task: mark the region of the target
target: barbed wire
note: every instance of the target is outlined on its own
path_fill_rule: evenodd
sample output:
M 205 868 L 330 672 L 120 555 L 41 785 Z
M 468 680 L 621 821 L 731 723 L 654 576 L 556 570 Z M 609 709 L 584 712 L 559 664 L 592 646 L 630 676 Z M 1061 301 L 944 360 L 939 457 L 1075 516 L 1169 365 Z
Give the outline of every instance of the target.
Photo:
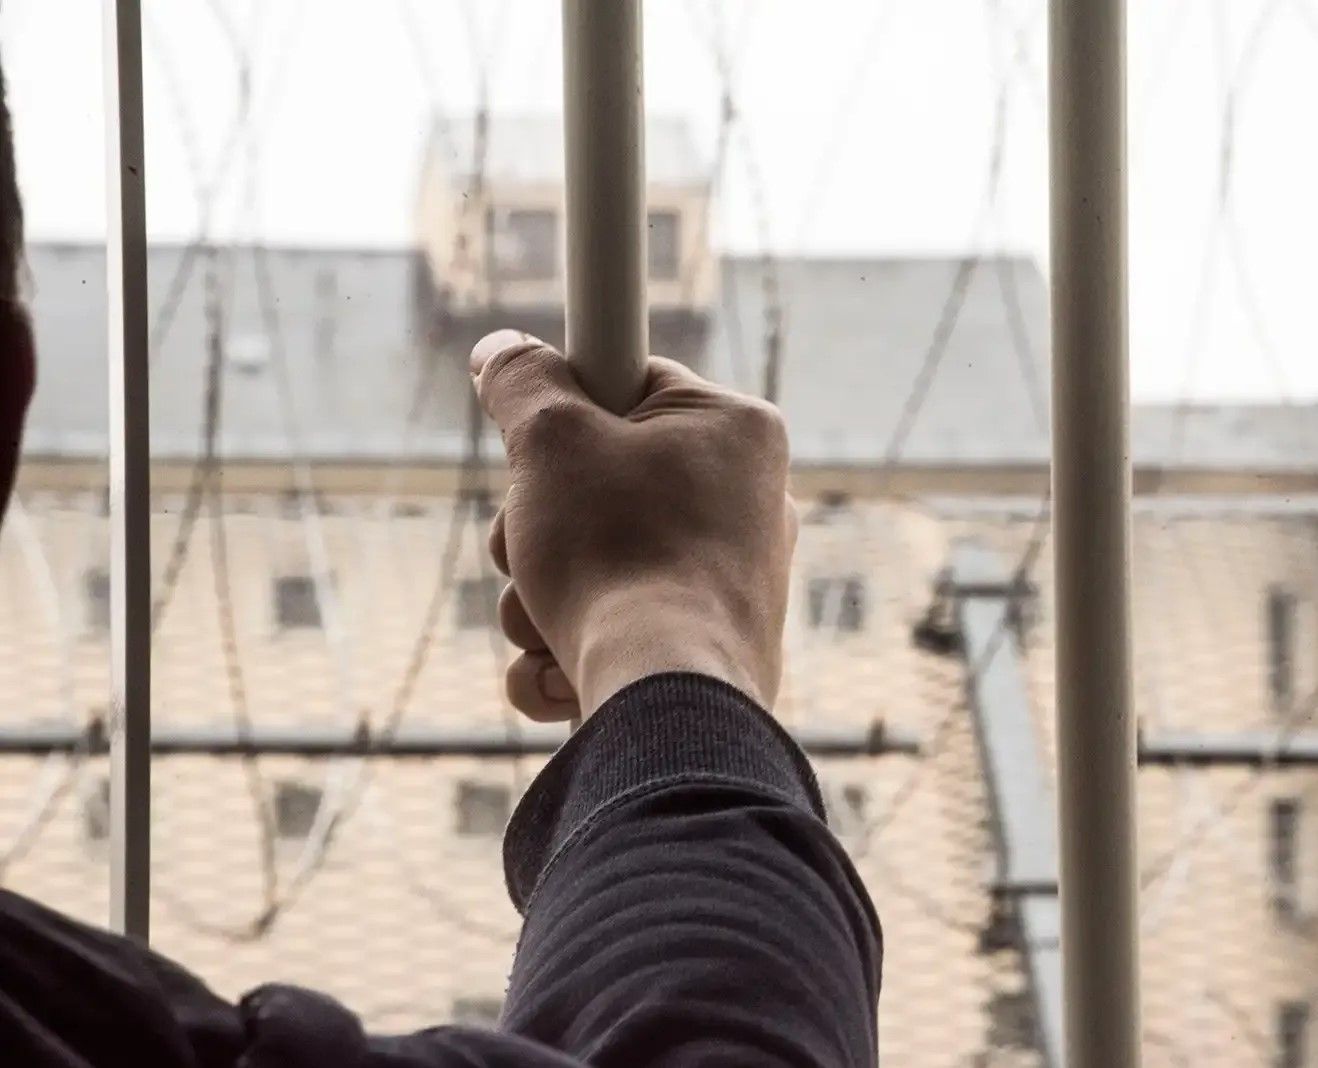
M 935 723 L 916 767 L 897 788 L 883 813 L 864 828 L 860 855 L 865 856 L 872 842 L 881 836 L 896 820 L 918 791 L 955 734 L 953 730 L 966 708 L 961 702 L 952 701 Z M 1012 573 L 1012 584 L 1022 590 L 1026 590 L 1051 530 L 1051 518 L 1046 505 L 1041 505 L 1033 522 L 1031 533 Z M 974 686 L 1002 649 L 1012 632 L 1015 613 L 1010 605 L 1004 605 L 1002 616 L 989 637 L 982 654 L 965 668 L 968 685 Z
M 480 448 L 480 414 L 468 411 L 466 451 L 461 464 L 459 492 L 451 513 L 434 586 L 425 604 L 418 632 L 408 643 L 407 658 L 388 702 L 380 705 L 386 731 L 395 730 L 417 704 L 426 666 L 433 657 L 442 613 L 451 601 L 467 529 L 474 527 L 485 506 L 477 502 L 488 498 L 491 482 L 487 466 L 480 465 L 468 476 L 468 465 L 474 463 Z M 263 871 L 263 901 L 258 917 L 262 932 L 269 930 L 282 910 L 290 909 L 327 860 L 333 843 L 339 839 L 367 791 L 368 776 L 358 777 L 361 762 L 347 760 L 331 766 L 312 829 L 293 878 L 282 882 L 271 900 L 264 842 L 260 843 Z M 922 417 L 927 398 L 942 363 L 979 268 L 987 265 L 977 251 L 974 259 L 963 259 L 952 275 L 909 397 L 903 403 L 893 434 L 882 454 L 888 473 L 905 455 L 912 431 Z M 1046 403 L 1037 368 L 1037 358 L 1012 264 L 1003 257 L 994 257 L 993 262 L 1009 334 L 1034 420 L 1041 426 L 1046 423 Z M 887 832 L 908 807 L 911 797 L 937 773 L 932 767 L 958 735 L 954 728 L 963 722 L 964 705 L 954 702 L 935 721 L 925 755 L 910 777 L 900 783 L 882 812 L 866 828 L 861 855 Z M 753 156 L 752 146 L 744 140 L 745 126 L 737 135 L 740 110 L 731 94 L 735 91 L 735 71 L 717 75 L 722 83 L 719 129 L 711 172 L 711 194 L 717 191 L 728 165 L 728 157 L 737 151 Z M 214 402 L 218 413 L 213 421 L 203 416 L 203 445 L 185 501 L 184 515 L 197 512 L 208 500 L 216 510 L 223 493 L 217 459 L 213 454 L 207 461 L 205 441 L 218 432 L 220 399 L 203 398 L 203 412 Z M 1240 227 L 1234 217 L 1222 226 L 1218 252 L 1236 259 L 1241 301 L 1249 302 L 1253 293 L 1253 312 L 1246 306 L 1245 313 L 1256 320 L 1251 328 L 1256 341 L 1270 335 L 1253 277 L 1249 273 L 1245 251 L 1231 247 L 1232 229 Z M 906 878 L 885 879 L 895 892 L 908 898 L 935 922 L 963 933 L 978 932 L 978 926 L 956 915 Z M 238 716 L 249 702 L 242 672 L 232 603 L 227 606 L 228 623 L 220 619 L 230 691 L 230 703 Z M 991 202 L 995 199 L 1002 177 L 1009 113 L 1008 90 L 1000 89 L 994 100 L 994 144 L 986 171 L 986 188 Z M 438 359 L 434 352 L 422 353 L 404 432 L 406 442 L 433 400 Z M 405 879 L 409 891 L 429 901 L 437 914 L 475 933 L 483 933 L 467 926 L 460 909 L 443 891 L 443 884 L 430 884 L 414 870 Z M 1165 860 L 1168 870 L 1182 857 L 1194 850 L 1208 832 L 1246 800 L 1232 791 L 1225 806 L 1216 808 L 1200 821 L 1211 826 L 1196 833 L 1192 826 L 1186 839 L 1172 844 L 1173 854 Z M 1031 576 L 1048 537 L 1045 495 L 1032 531 L 1016 567 L 1017 575 Z M 1015 42 L 1017 50 L 1011 62 L 1000 62 L 1002 76 L 1013 78 L 1025 75 L 1025 86 L 1034 85 L 1028 79 L 1029 58 L 1014 62 L 1026 52 L 1021 48 L 1022 32 L 1008 17 L 1000 27 L 998 43 L 1008 39 Z M 775 328 L 766 312 L 763 392 L 776 394 L 778 373 L 770 379 L 772 345 L 769 340 L 776 328 L 781 343 L 783 293 L 765 294 L 765 305 L 778 304 L 779 312 Z M 220 927 L 177 900 L 167 887 L 161 889 L 166 906 L 189 915 L 192 925 L 220 937 L 232 939 L 239 928 Z M 991 638 L 990 647 L 978 662 L 966 666 L 967 675 L 973 679 L 986 668 L 1011 633 L 1006 614 Z M 297 494 L 300 512 L 305 504 L 308 510 L 303 516 L 304 534 L 311 516 L 320 517 L 319 495 L 313 482 L 299 483 Z M 725 291 L 725 318 L 731 344 L 741 304 Z M 984 222 L 976 221 L 975 245 L 999 216 L 991 206 L 979 209 Z M 228 560 L 225 548 L 214 550 L 217 583 L 228 585 Z M 174 566 L 168 563 L 162 584 L 170 597 L 184 563 L 182 558 Z M 1232 144 L 1223 149 L 1224 185 L 1230 186 L 1235 150 Z M 247 784 L 265 817 L 270 818 L 269 800 L 264 789 L 255 790 L 250 779 Z M 1232 104 L 1230 138 L 1235 138 L 1235 126 L 1240 120 L 1239 100 L 1245 90 L 1242 85 Z M 277 307 L 279 298 L 271 283 L 264 287 L 257 281 L 263 300 Z M 1254 790 L 1277 765 L 1275 759 L 1265 768 L 1259 769 L 1250 781 Z M 329 643 L 333 646 L 334 608 L 323 609 Z M 763 191 L 762 174 L 759 212 L 767 215 L 771 206 Z M 498 647 L 507 652 L 496 631 L 490 630 L 491 652 Z M 488 929 L 481 936 L 504 941 L 509 933 Z M 256 135 L 252 134 L 248 142 L 249 179 Z M 302 448 L 290 445 L 290 457 L 295 464 L 303 454 Z M 406 449 L 400 448 L 395 472 L 402 472 Z M 286 410 L 286 425 L 291 427 L 297 420 L 290 405 Z M 505 704 L 501 709 L 513 726 L 519 721 Z M 1302 722 L 1293 727 L 1297 731 L 1312 718 L 1313 708 L 1309 708 Z M 1154 884 L 1162 880 L 1155 861 L 1153 875 L 1146 874 Z M 50 776 L 37 783 L 44 790 L 54 780 L 52 767 Z M 206 379 L 221 362 L 212 365 L 208 351 Z M 481 574 L 490 576 L 489 563 L 481 558 Z M 401 857 L 408 859 L 395 835 L 388 840 L 399 848 Z M 61 793 L 52 800 L 52 812 L 66 793 Z M 317 599 L 319 606 L 328 603 L 318 588 Z M 436 138 L 443 137 L 438 119 L 434 129 Z M 164 609 L 153 606 L 153 616 L 163 615 Z M 168 559 L 174 561 L 180 550 L 173 548 Z M 1146 1041 L 1156 1043 L 1153 1031 L 1146 1034 Z M 1189 1063 L 1178 1049 L 1174 1055 L 1182 1062 Z M 1165 1038 L 1165 1049 L 1175 1045 L 1170 1038 Z M 409 36 L 410 41 L 424 49 L 422 42 Z M 374 718 L 375 711 L 355 712 Z M 1197 567 L 1197 560 L 1187 560 L 1187 566 Z M 193 510 L 185 502 L 200 501 Z M 1296 4 L 1295 11 L 1308 10 L 1304 5 Z M 253 125 L 263 116 L 259 113 L 253 117 Z M 865 57 L 867 71 L 873 58 Z M 197 262 L 202 262 L 203 252 L 197 253 Z M 6 862 L 0 859 L 0 876 Z M 424 68 L 433 66 L 418 59 Z M 453 263 L 460 251 L 454 248 Z M 223 538 L 222 522 L 218 537 Z M 212 524 L 218 523 L 212 511 Z M 400 0 L 400 8 L 409 5 Z
M 1271 745 L 1249 775 L 1229 791 L 1222 804 L 1199 821 L 1143 869 L 1140 876 L 1140 889 L 1144 892 L 1161 881 L 1184 852 L 1195 847 L 1217 824 L 1225 822 L 1266 782 L 1269 773 L 1281 767 L 1281 758 L 1289 744 L 1314 721 L 1318 711 L 1318 688 L 1298 702 L 1285 717 Z
M 943 360 L 981 258 L 974 250 L 959 261 L 918 368 L 876 469 L 881 488 L 887 489 Z M 865 830 L 864 849 L 888 829 L 918 792 L 951 738 L 963 709 L 959 702 L 951 702 L 934 726 L 921 760 L 894 793 L 886 811 Z M 1007 120 L 1013 72 L 1000 62 L 997 66 L 993 129 L 980 206 L 972 231 L 970 247 L 975 250 L 996 207 L 1006 151 Z M 1013 580 L 1026 589 L 1050 531 L 1049 490 L 1044 489 L 1026 545 L 1013 572 Z M 977 679 L 996 655 L 1011 629 L 1012 612 L 1005 610 L 980 659 L 966 667 L 967 680 Z M 1018 349 L 1018 362 L 1028 393 L 1038 396 L 1037 378 L 1024 372 L 1033 357 L 1032 351 Z M 1000 4 L 988 0 L 988 9 L 995 22 L 1001 18 Z M 1035 401 L 1036 416 L 1041 415 L 1042 397 Z
M 171 52 L 149 10 L 144 17 L 148 46 L 152 49 L 165 77 L 166 92 L 182 144 L 193 173 L 198 218 L 196 235 L 181 251 L 152 328 L 148 349 L 153 360 L 160 354 L 185 297 L 197 258 L 211 258 L 207 248 L 214 207 L 238 153 L 244 131 L 252 118 L 253 68 L 250 50 L 218 2 L 207 0 L 207 6 L 224 30 L 233 53 L 237 88 L 233 117 L 222 142 L 214 167 L 208 181 L 203 174 L 196 130 L 181 79 L 177 75 Z M 151 610 L 153 633 L 159 628 L 171 603 L 189 554 L 193 535 L 206 495 L 217 477 L 215 414 L 218 410 L 213 390 L 218 388 L 218 369 L 213 363 L 220 358 L 220 347 L 209 346 L 203 401 L 203 446 L 192 466 L 179 518 Z M 254 5 L 251 33 L 255 34 L 264 5 Z
M 765 399 L 776 403 L 780 391 L 786 315 L 780 260 L 775 251 L 765 177 L 745 123 L 740 121 L 734 57 L 729 46 L 726 26 L 720 16 L 721 8 L 714 6 L 707 45 L 720 89 L 719 109 L 720 121 L 714 161 L 722 178 L 734 138 L 739 138 L 742 162 L 745 168 L 760 248 L 759 263 L 762 304 L 762 380 L 757 391 Z M 753 8 L 745 8 L 738 40 L 747 40 L 747 21 Z M 688 8 L 694 24 L 696 7 L 689 3 Z
M 1237 158 L 1236 144 L 1240 111 L 1245 92 L 1251 86 L 1263 41 L 1280 8 L 1280 0 L 1263 0 L 1233 67 L 1229 62 L 1227 32 L 1219 5 L 1209 5 L 1222 98 L 1218 135 L 1218 159 L 1215 200 L 1208 226 L 1198 284 L 1193 300 L 1180 396 L 1171 425 L 1171 462 L 1180 461 L 1185 445 L 1186 424 L 1193 404 L 1191 398 L 1211 308 L 1211 294 L 1218 271 L 1221 242 L 1225 235 L 1235 276 L 1237 295 L 1258 348 L 1288 404 L 1291 393 L 1280 357 L 1267 331 L 1247 263 L 1234 211 L 1234 181 Z
M 482 447 L 484 418 L 472 390 L 468 405 L 466 454 L 461 466 L 458 501 L 451 514 L 446 549 L 441 558 L 438 577 L 380 736 L 390 740 L 404 722 L 421 674 L 429 658 L 441 612 L 454 585 L 464 522 L 470 514 L 475 521 L 485 517 L 481 502 L 488 502 L 490 488 Z M 332 809 L 323 793 L 295 872 L 254 920 L 235 930 L 206 924 L 207 932 L 233 940 L 260 936 L 272 930 L 280 915 L 292 907 L 326 863 L 339 833 L 361 805 L 373 774 L 369 764 L 358 762 L 353 778 L 337 793 Z M 482 205 L 488 161 L 489 114 L 487 78 L 478 68 L 477 75 L 483 100 L 474 125 L 472 172 L 455 231 L 451 269 L 465 267 L 470 251 L 466 233 L 467 213 Z M 417 413 L 424 408 L 420 390 L 429 388 L 433 375 L 426 370 L 438 363 L 439 351 L 425 352 L 410 412 Z M 285 370 L 283 380 L 285 419 L 293 433 L 291 400 Z M 506 727 L 513 733 L 520 729 L 516 714 L 503 704 Z M 492 630 L 490 641 L 502 649 L 502 638 Z M 314 487 L 310 487 L 310 508 L 315 509 Z M 413 419 L 409 418 L 403 434 L 409 434 Z M 520 776 L 520 760 L 514 762 L 515 775 Z M 268 276 L 263 288 L 269 297 Z M 300 500 L 306 487 L 299 487 Z M 264 302 L 272 310 L 273 300 Z M 361 721 L 369 728 L 369 718 Z

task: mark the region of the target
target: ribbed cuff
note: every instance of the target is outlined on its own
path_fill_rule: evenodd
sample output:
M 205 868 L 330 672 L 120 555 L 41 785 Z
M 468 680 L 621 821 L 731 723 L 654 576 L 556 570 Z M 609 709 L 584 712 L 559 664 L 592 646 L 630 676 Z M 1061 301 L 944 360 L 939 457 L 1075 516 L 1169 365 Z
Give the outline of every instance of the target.
M 514 906 L 523 911 L 546 865 L 592 815 L 622 796 L 654 784 L 717 780 L 753 788 L 823 816 L 823 805 L 817 782 L 805 754 L 775 720 L 742 692 L 720 680 L 693 673 L 665 673 L 639 680 L 615 694 L 569 739 L 534 780 L 513 815 L 504 839 L 505 878 Z

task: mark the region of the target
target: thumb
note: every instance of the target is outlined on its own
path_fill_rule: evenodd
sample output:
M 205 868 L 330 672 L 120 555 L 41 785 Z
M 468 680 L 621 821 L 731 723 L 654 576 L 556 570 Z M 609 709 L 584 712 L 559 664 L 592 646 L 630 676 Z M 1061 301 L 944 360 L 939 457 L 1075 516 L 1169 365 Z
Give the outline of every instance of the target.
M 506 436 L 517 432 L 538 412 L 548 407 L 589 407 L 590 403 L 577 382 L 565 358 L 554 349 L 533 336 L 512 330 L 499 330 L 481 339 L 473 349 L 470 363 L 478 398 L 483 408 Z

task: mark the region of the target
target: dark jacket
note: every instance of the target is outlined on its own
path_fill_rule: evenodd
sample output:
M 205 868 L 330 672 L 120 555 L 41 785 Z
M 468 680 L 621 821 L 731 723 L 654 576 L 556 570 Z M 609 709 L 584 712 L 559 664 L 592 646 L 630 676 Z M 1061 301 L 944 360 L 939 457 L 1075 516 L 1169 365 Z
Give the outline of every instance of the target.
M 262 986 L 231 1006 L 182 968 L 130 941 L 84 926 L 11 893 L 0 892 L 0 1065 L 16 1068 L 404 1068 L 536 1066 L 856 1066 L 874 1064 L 882 942 L 874 910 L 851 864 L 825 825 L 815 779 L 801 751 L 768 715 L 732 687 L 701 676 L 670 674 L 639 681 L 609 701 L 550 761 L 519 804 L 504 841 L 508 888 L 525 921 L 498 1030 L 445 1026 L 399 1037 L 367 1035 L 355 1015 L 325 995 L 290 986 Z

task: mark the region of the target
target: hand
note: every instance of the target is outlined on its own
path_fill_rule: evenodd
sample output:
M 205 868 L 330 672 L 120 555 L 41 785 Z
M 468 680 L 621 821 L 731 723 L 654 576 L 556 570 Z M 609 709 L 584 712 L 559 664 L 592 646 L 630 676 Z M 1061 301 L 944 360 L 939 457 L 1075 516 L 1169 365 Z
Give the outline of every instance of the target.
M 769 708 L 779 687 L 790 559 L 797 535 L 797 516 L 786 492 L 788 452 L 784 423 L 774 406 L 716 387 L 673 360 L 650 358 L 643 400 L 626 417 L 614 416 L 587 398 L 562 355 L 527 335 L 502 330 L 480 341 L 471 357 L 480 402 L 502 431 L 510 470 L 511 486 L 491 530 L 490 547 L 496 565 L 512 579 L 499 601 L 500 625 L 511 642 L 525 651 L 508 669 L 507 690 L 513 705 L 537 721 L 588 716 L 623 686 L 656 672 L 695 671 L 727 681 Z

